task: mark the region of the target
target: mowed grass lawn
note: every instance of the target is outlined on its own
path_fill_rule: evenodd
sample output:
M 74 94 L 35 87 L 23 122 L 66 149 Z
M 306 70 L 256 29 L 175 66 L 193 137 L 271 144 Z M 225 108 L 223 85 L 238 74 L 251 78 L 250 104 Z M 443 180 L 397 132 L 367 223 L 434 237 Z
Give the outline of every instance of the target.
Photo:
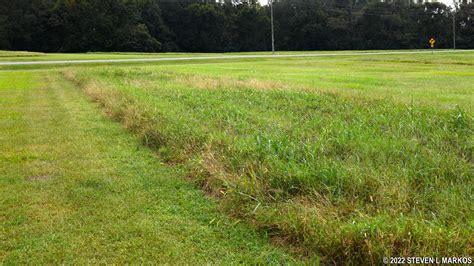
M 148 149 L 119 125 L 106 118 L 97 107 L 79 90 L 63 79 L 58 73 L 41 71 L 0 71 L 0 265 L 36 264 L 143 263 L 201 264 L 208 263 L 283 263 L 293 261 L 285 253 L 271 246 L 266 239 L 238 221 L 229 219 L 219 211 L 216 203 L 186 181 L 179 167 L 168 168 Z
M 472 254 L 474 237 L 473 160 L 474 52 L 443 54 L 379 55 L 308 58 L 222 60 L 106 66 L 83 66 L 43 70 L 46 76 L 59 73 L 100 105 L 109 117 L 119 122 L 156 155 L 151 161 L 172 171 L 166 178 L 167 182 L 193 183 L 218 200 L 220 208 L 230 216 L 230 221 L 251 225 L 262 236 L 269 236 L 275 245 L 289 248 L 294 256 L 304 259 L 321 258 L 324 263 L 344 262 L 380 264 L 385 256 L 464 256 Z M 253 252 L 242 250 L 248 260 L 264 249 L 256 259 L 280 261 L 286 257 L 263 244 L 254 246 Z M 99 180 L 110 180 L 110 175 L 101 167 L 87 164 L 84 169 L 101 173 Z M 108 140 L 101 148 L 115 149 L 114 140 Z M 127 181 L 142 177 L 142 172 L 124 177 Z M 129 157 L 128 161 L 133 167 L 138 161 Z M 99 137 L 98 132 L 90 132 L 90 137 Z M 240 239 L 246 239 L 246 235 L 239 233 Z

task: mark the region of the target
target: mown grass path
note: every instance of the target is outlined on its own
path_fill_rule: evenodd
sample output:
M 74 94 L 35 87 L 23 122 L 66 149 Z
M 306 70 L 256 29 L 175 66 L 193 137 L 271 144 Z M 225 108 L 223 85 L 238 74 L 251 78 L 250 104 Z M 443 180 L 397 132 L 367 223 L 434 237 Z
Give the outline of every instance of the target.
M 112 122 L 102 115 L 97 107 L 84 96 L 82 92 L 63 80 L 59 75 L 42 71 L 20 72 L 1 72 L 0 82 L 0 264 L 49 263 L 124 263 L 128 262 L 179 263 L 229 263 L 234 262 L 263 263 L 289 261 L 289 257 L 263 240 L 249 228 L 226 218 L 217 209 L 217 204 L 182 178 L 180 170 L 164 166 L 156 156 L 116 123 Z

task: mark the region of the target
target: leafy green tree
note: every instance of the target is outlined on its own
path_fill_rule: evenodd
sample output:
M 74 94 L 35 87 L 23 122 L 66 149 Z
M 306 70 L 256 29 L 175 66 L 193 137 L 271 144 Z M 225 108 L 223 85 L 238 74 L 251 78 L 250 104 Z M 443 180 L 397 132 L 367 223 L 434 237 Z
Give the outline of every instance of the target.
M 213 52 L 240 51 L 258 51 L 271 49 L 270 26 L 270 6 L 262 6 L 255 0 L 183 0 L 179 1 L 155 0 L 0 0 L 0 49 L 28 50 L 54 52 L 119 51 L 144 51 L 149 52 L 164 51 Z M 275 38 L 277 50 L 315 50 L 427 48 L 429 37 L 435 37 L 439 48 L 452 48 L 452 9 L 441 3 L 409 4 L 407 0 L 398 0 L 390 2 L 374 2 L 366 0 L 274 0 Z M 474 48 L 473 4 L 461 4 L 456 13 L 457 43 L 460 48 Z
M 6 25 L 7 19 L 7 17 L 3 15 L 0 15 L 0 50 L 6 50 L 10 49 L 10 45 L 8 39 L 8 34 Z
M 115 45 L 111 50 L 118 51 L 131 51 L 154 52 L 159 51 L 161 47 L 161 43 L 151 36 L 146 25 L 142 24 L 137 25 L 133 25 L 129 27 L 123 29 L 123 32 L 118 31 L 118 37 Z
M 162 13 L 159 5 L 159 1 L 155 0 L 143 0 L 137 2 L 137 7 L 140 13 L 140 17 L 139 22 L 145 25 L 148 31 L 150 36 L 156 40 L 160 40 L 163 44 L 161 49 L 165 51 L 172 51 L 176 49 L 176 45 L 173 41 L 173 34 L 166 24 L 164 22 L 162 17 Z
M 181 22 L 182 23 L 179 32 L 175 32 L 178 37 L 178 42 L 182 49 L 193 52 L 202 52 L 225 51 L 225 48 L 229 46 L 229 41 L 225 33 L 227 21 L 227 18 L 221 8 L 213 4 L 191 4 L 185 8 L 185 12 Z
M 452 32 L 451 28 L 452 22 L 451 12 L 447 6 L 441 3 L 427 3 L 423 5 L 418 7 L 419 10 L 415 17 L 417 18 L 417 24 L 418 38 L 419 48 L 428 48 L 429 46 L 428 40 L 432 37 L 435 37 L 437 41 L 437 47 L 442 48 L 451 48 L 452 38 Z
M 324 49 L 327 45 L 328 40 L 327 23 L 327 14 L 322 6 L 319 2 L 314 0 L 308 1 L 302 4 L 297 1 L 289 0 L 274 3 L 275 27 L 275 35 L 278 40 L 276 44 L 277 49 L 282 50 L 307 50 Z
M 407 19 L 409 7 L 400 3 L 385 3 L 370 3 L 364 8 L 363 13 L 356 25 L 359 40 L 365 40 L 365 45 L 364 49 L 398 49 L 415 48 L 416 40 L 416 35 L 414 35 L 414 29 L 411 23 L 411 20 Z
M 229 29 L 232 33 L 232 40 L 233 50 L 238 51 L 262 51 L 271 49 L 271 43 L 270 39 L 271 33 L 270 19 L 267 15 L 265 9 L 256 4 L 251 4 L 243 3 L 236 6 L 232 6 L 228 12 L 234 14 Z
M 456 37 L 457 43 L 457 47 L 461 48 L 466 49 L 474 47 L 474 3 L 469 4 L 462 4 L 456 13 L 456 24 L 457 32 Z

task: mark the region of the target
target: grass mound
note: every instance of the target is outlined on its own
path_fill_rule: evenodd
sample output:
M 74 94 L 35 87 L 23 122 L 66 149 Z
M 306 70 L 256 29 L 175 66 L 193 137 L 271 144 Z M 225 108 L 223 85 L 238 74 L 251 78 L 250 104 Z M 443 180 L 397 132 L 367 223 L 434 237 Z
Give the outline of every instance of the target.
M 434 106 L 405 104 L 386 99 L 351 98 L 335 93 L 327 93 L 295 88 L 290 85 L 261 81 L 211 77 L 135 68 L 104 68 L 100 70 L 64 72 L 67 77 L 78 84 L 114 118 L 122 123 L 169 162 L 183 164 L 189 169 L 189 177 L 211 193 L 222 198 L 222 203 L 232 216 L 249 221 L 271 235 L 275 242 L 290 244 L 296 252 L 305 256 L 319 255 L 325 262 L 352 262 L 381 263 L 383 257 L 396 256 L 460 256 L 472 253 L 474 219 L 473 204 L 473 117 L 464 109 L 440 110 Z

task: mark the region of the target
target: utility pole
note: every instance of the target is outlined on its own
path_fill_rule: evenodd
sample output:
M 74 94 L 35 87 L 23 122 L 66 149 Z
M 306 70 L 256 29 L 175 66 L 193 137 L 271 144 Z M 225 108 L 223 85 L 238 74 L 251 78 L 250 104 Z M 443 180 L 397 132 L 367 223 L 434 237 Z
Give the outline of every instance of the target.
M 454 8 L 452 18 L 453 37 L 453 48 L 455 51 L 456 47 L 456 20 L 455 16 L 457 11 L 456 0 L 453 0 L 453 4 Z
M 271 35 L 272 41 L 272 52 L 273 56 L 275 54 L 275 50 L 274 35 L 274 26 L 273 9 L 273 0 L 269 0 L 270 9 L 271 13 L 271 33 L 272 37 Z

